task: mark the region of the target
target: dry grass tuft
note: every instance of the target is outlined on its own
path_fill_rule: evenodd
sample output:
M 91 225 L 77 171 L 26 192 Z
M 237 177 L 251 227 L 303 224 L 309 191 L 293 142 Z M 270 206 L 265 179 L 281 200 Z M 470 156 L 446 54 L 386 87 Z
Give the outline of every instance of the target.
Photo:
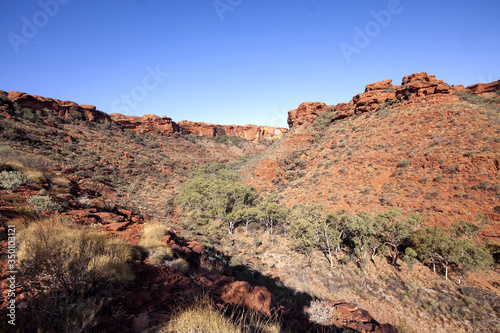
M 165 264 L 166 265 L 171 267 L 185 274 L 186 273 L 189 271 L 189 264 L 186 260 L 182 258 L 178 258 L 178 259 L 171 261 L 166 261 Z
M 50 178 L 50 179 L 52 183 L 63 187 L 68 187 L 71 185 L 71 181 L 63 176 L 55 175 Z
M 139 243 L 139 246 L 143 248 L 147 254 L 151 263 L 157 265 L 163 264 L 165 260 L 173 258 L 172 250 L 166 245 L 162 243 L 162 241 L 166 233 L 167 228 L 164 224 L 158 223 L 151 223 L 144 226 L 142 231 L 143 235 L 142 239 Z
M 152 224 L 148 224 L 144 225 L 142 232 L 143 232 L 143 238 L 150 239 L 154 239 L 162 242 L 164 235 L 165 237 L 167 229 L 166 225 L 159 223 L 150 223 Z
M 19 261 L 27 276 L 35 279 L 41 276 L 48 276 L 50 283 L 69 292 L 74 292 L 78 290 L 84 290 L 99 282 L 118 281 L 126 281 L 134 278 L 127 264 L 128 260 L 132 258 L 132 247 L 126 242 L 98 232 L 85 233 L 82 229 L 68 226 L 67 221 L 56 217 L 50 217 L 32 223 L 20 233 L 20 245 L 18 255 Z
M 169 322 L 150 331 L 151 332 L 186 333 L 191 333 L 195 332 L 202 333 L 276 333 L 285 332 L 277 321 L 271 318 L 265 318 L 255 312 L 244 310 L 234 312 L 228 317 L 213 308 L 210 301 L 204 300 L 199 300 L 193 307 L 183 310 Z
M 152 264 L 159 265 L 163 264 L 165 260 L 172 258 L 173 254 L 171 248 L 164 244 L 160 241 L 155 239 L 149 238 L 145 238 L 140 241 L 138 245 L 144 249 L 148 256 L 149 260 Z
M 214 333 L 241 333 L 242 331 L 238 326 L 231 322 L 231 320 L 225 317 L 221 313 L 205 308 L 193 308 L 183 312 L 169 322 L 164 328 L 167 332 L 174 333 L 189 333 L 193 332 Z

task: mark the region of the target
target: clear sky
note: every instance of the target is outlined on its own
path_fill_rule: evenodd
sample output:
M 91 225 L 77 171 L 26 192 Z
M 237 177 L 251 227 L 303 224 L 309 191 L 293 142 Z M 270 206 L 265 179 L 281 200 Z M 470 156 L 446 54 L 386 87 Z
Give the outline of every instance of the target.
M 14 90 L 92 105 L 108 113 L 118 112 L 130 115 L 154 114 L 171 117 L 174 121 L 189 120 L 225 124 L 253 124 L 286 126 L 286 113 L 305 101 L 320 101 L 330 104 L 349 101 L 355 94 L 363 91 L 366 84 L 385 79 L 393 79 L 393 83 L 400 84 L 404 75 L 425 71 L 448 83 L 466 85 L 500 79 L 500 1 L 422 0 L 215 0 L 0 0 L 0 90 Z

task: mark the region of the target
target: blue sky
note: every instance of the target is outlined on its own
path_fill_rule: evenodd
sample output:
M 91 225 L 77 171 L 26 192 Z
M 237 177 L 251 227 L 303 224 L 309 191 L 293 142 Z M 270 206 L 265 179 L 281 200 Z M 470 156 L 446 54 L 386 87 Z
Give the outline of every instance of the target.
M 363 91 L 366 84 L 385 79 L 391 79 L 398 85 L 404 75 L 425 71 L 448 83 L 466 85 L 500 79 L 500 19 L 500 1 L 364 0 L 123 0 L 22 0 L 0 2 L 0 89 L 21 91 L 95 106 L 108 113 L 117 112 L 133 115 L 153 114 L 169 116 L 176 121 L 189 120 L 225 124 L 258 124 L 286 127 L 286 113 L 305 101 L 320 101 L 330 104 L 349 101 L 355 94 Z

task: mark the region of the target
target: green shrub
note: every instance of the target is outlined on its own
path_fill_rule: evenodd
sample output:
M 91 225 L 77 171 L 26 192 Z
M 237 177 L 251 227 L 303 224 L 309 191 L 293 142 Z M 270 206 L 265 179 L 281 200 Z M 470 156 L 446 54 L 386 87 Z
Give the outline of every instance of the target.
M 21 185 L 29 181 L 28 177 L 27 177 L 22 173 L 19 171 L 4 171 L 0 173 L 0 185 L 4 188 L 10 191 L 17 188 Z
M 52 200 L 52 198 L 48 196 L 36 195 L 33 196 L 27 199 L 27 203 L 30 208 L 34 211 L 36 212 L 47 211 L 59 211 L 62 207 L 62 206 Z
M 406 167 L 412 163 L 409 160 L 405 159 L 401 161 L 400 161 L 397 166 L 397 167 L 401 168 Z

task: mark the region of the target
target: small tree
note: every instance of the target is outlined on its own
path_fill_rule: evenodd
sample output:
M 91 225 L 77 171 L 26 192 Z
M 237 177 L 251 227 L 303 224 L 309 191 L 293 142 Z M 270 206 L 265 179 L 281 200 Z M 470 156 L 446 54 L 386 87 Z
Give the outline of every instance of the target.
M 294 249 L 299 252 L 307 256 L 310 264 L 314 247 L 317 243 L 318 225 L 323 219 L 325 211 L 324 207 L 320 205 L 299 205 L 293 209 L 287 218 L 288 227 Z
M 364 267 L 367 262 L 367 255 L 370 254 L 372 259 L 374 258 L 377 248 L 382 244 L 377 236 L 379 232 L 379 227 L 376 220 L 372 216 L 365 212 L 361 212 L 355 215 L 348 215 L 343 218 L 343 223 L 347 234 L 346 241 L 350 243 L 353 248 L 354 253 L 358 259 L 358 263 L 360 267 Z
M 338 252 L 340 244 L 342 238 L 341 237 L 343 232 L 338 229 L 338 222 L 340 219 L 336 216 L 332 215 L 334 216 L 330 216 L 321 223 L 319 229 L 318 246 L 322 251 L 327 258 L 331 268 L 333 268 L 333 259 L 334 253 Z
M 453 233 L 458 237 L 462 239 L 470 240 L 476 238 L 478 233 L 481 228 L 481 227 L 478 226 L 472 223 L 464 221 L 459 221 L 461 222 L 456 222 L 452 224 Z
M 434 227 L 427 227 L 416 231 L 411 237 L 411 241 L 416 252 L 419 260 L 425 263 L 431 263 L 433 267 L 433 271 L 436 272 L 436 264 L 441 263 L 445 265 L 445 279 L 448 280 L 448 272 L 449 264 L 453 262 L 456 249 L 456 247 L 453 241 L 443 233 L 441 227 L 436 226 Z
M 260 212 L 258 218 L 265 227 L 268 232 L 272 236 L 274 232 L 275 226 L 280 223 L 284 223 L 289 213 L 289 209 L 284 205 L 275 202 L 268 198 L 268 199 L 260 203 L 257 207 Z
M 409 247 L 405 249 L 405 252 L 402 258 L 403 262 L 407 263 L 410 270 L 410 271 L 413 270 L 414 265 L 417 261 L 417 254 L 415 250 L 413 248 Z
M 488 250 L 481 247 L 475 246 L 473 242 L 469 240 L 460 240 L 455 243 L 454 256 L 453 258 L 458 267 L 460 271 L 460 275 L 458 283 L 461 284 L 461 282 L 466 276 L 468 272 L 473 271 L 487 267 L 491 266 L 494 262 L 493 258 L 491 254 Z
M 399 254 L 398 247 L 419 227 L 420 219 L 416 216 L 411 214 L 408 218 L 403 218 L 399 210 L 391 210 L 378 214 L 375 218 L 377 222 L 377 226 L 381 229 L 381 239 L 383 243 L 389 247 L 391 253 L 392 265 L 396 264 Z

